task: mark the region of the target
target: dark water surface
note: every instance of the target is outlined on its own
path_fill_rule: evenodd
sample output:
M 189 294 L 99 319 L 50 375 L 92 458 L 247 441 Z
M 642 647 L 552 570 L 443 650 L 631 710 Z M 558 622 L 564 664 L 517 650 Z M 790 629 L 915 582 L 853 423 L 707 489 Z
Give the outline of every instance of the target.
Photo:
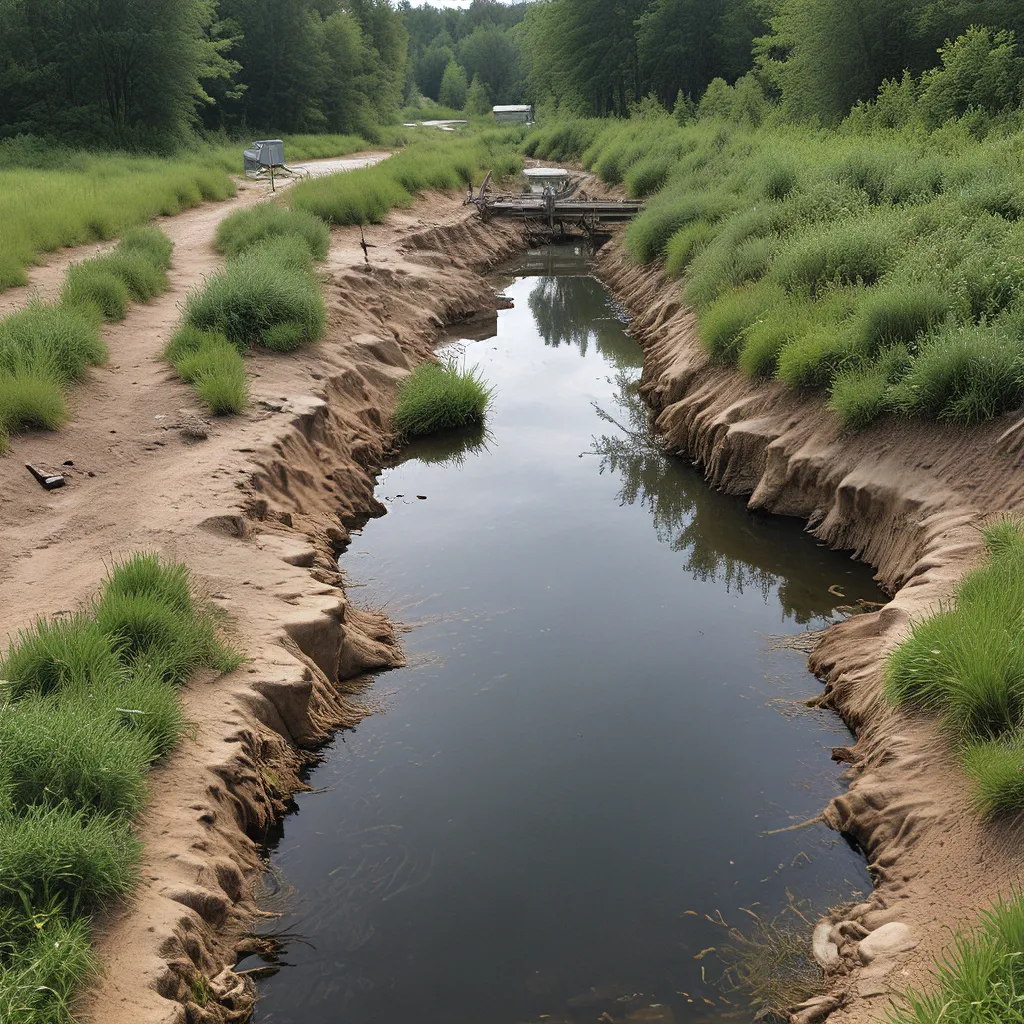
M 623 1019 L 640 1007 L 663 1004 L 630 1020 L 719 1021 L 733 1010 L 713 982 L 721 967 L 694 955 L 725 940 L 722 925 L 751 924 L 742 906 L 769 918 L 795 896 L 817 910 L 870 886 L 860 857 L 823 826 L 771 835 L 765 833 L 813 817 L 840 787 L 829 749 L 849 739 L 839 720 L 795 703 L 821 691 L 798 652 L 772 649 L 765 636 L 819 627 L 856 599 L 880 600 L 867 569 L 818 545 L 795 521 L 760 517 L 708 487 L 688 463 L 663 455 L 647 433 L 644 407 L 635 392 L 642 354 L 600 285 L 562 253 L 560 274 L 511 277 L 504 291 L 516 304 L 498 315 L 497 337 L 464 343 L 465 357 L 496 387 L 487 433 L 417 446 L 406 463 L 383 474 L 377 492 L 389 514 L 368 524 L 343 557 L 355 601 L 382 607 L 414 628 L 404 637 L 410 667 L 379 677 L 373 693 L 387 708 L 332 743 L 271 853 L 274 905 L 285 913 L 271 930 L 287 932 L 283 971 L 261 983 L 263 1024 L 515 1024 L 549 1014 L 548 1022 Z

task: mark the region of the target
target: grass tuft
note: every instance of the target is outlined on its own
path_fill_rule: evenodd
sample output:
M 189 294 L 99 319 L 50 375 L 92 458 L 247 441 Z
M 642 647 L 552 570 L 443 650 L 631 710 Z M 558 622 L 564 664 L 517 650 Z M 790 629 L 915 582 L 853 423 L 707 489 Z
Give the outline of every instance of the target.
M 482 423 L 493 390 L 485 385 L 476 369 L 462 370 L 452 363 L 424 363 L 419 366 L 399 385 L 394 420 L 395 429 L 402 437 L 412 437 Z
M 316 261 L 323 261 L 327 256 L 329 245 L 329 229 L 324 221 L 308 212 L 290 209 L 271 203 L 263 203 L 234 213 L 219 224 L 215 237 L 215 247 L 231 260 L 270 238 L 297 237 L 303 241 L 310 256 Z

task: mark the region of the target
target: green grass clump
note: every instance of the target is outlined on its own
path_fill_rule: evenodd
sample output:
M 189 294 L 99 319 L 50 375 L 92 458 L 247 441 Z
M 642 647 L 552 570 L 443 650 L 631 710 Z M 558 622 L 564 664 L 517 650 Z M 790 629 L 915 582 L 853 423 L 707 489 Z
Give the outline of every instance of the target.
M 394 421 L 395 430 L 405 438 L 482 423 L 493 390 L 482 382 L 476 369 L 462 370 L 450 363 L 424 363 L 417 367 L 399 386 Z
M 296 236 L 304 241 L 311 257 L 317 261 L 323 261 L 327 256 L 329 245 L 329 230 L 327 224 L 319 218 L 301 210 L 291 210 L 272 203 L 262 203 L 250 208 L 234 213 L 219 224 L 215 236 L 215 248 L 231 259 L 250 249 L 255 245 L 270 238 Z
M 895 239 L 890 225 L 882 222 L 855 221 L 817 230 L 800 236 L 780 253 L 773 270 L 774 279 L 789 290 L 816 293 L 825 286 L 834 284 L 847 285 L 876 283 L 895 263 L 894 251 Z
M 865 427 L 886 411 L 892 409 L 892 390 L 895 383 L 906 371 L 912 361 L 908 349 L 902 345 L 894 345 L 887 349 L 875 361 L 861 362 L 839 372 L 832 380 L 828 402 L 829 408 L 838 414 L 844 425 L 857 430 Z
M 94 814 L 83 808 L 73 809 L 67 805 L 56 806 L 32 805 L 20 814 L 0 814 L 0 895 L 12 903 L 25 901 L 34 906 L 44 906 L 58 899 L 72 916 L 92 913 L 104 905 L 127 896 L 135 884 L 140 845 L 133 835 L 129 822 L 116 816 Z
M 769 378 L 776 372 L 778 356 L 784 346 L 805 332 L 809 326 L 807 304 L 789 299 L 771 305 L 744 329 L 737 361 L 739 367 L 747 376 L 755 378 Z
M 1024 397 L 1024 345 L 1021 338 L 1000 322 L 959 327 L 953 324 L 944 325 L 920 342 L 920 352 L 892 393 L 894 407 L 907 414 L 950 421 L 964 425 L 974 424 L 1018 407 Z
M 86 611 L 49 621 L 41 619 L 12 639 L 0 666 L 0 838 L 0 1017 L 5 1020 L 72 1022 L 68 1007 L 75 989 L 91 977 L 95 964 L 89 952 L 90 917 L 129 897 L 135 883 L 140 850 L 131 822 L 146 800 L 146 774 L 151 764 L 171 751 L 186 728 L 176 689 L 200 666 L 229 671 L 242 659 L 217 637 L 217 615 L 197 593 L 186 568 L 146 553 L 115 562 L 99 597 Z
M 1021 1020 L 1020 1003 L 1024 988 L 1024 902 L 1019 895 L 979 914 L 981 924 L 975 931 L 958 933 L 952 953 L 937 964 L 934 983 L 929 992 L 910 991 L 897 1001 L 897 1007 L 888 1013 L 888 1024 L 1005 1024 Z
M 698 315 L 701 339 L 709 354 L 716 360 L 732 363 L 736 361 L 745 331 L 769 310 L 783 301 L 783 296 L 780 290 L 772 286 L 757 285 L 729 290 Z
M 663 258 L 670 238 L 686 225 L 697 221 L 714 222 L 730 210 L 731 203 L 727 196 L 714 192 L 678 193 L 667 189 L 664 194 L 651 201 L 640 214 L 630 222 L 626 230 L 626 245 L 633 259 L 639 264 L 647 264 Z
M 929 331 L 943 319 L 950 306 L 950 299 L 934 283 L 926 281 L 895 283 L 885 287 L 867 292 L 858 307 L 853 326 L 859 349 L 872 355 L 885 345 L 896 343 L 914 344 L 919 336 Z
M 50 377 L 63 384 L 83 379 L 87 366 L 103 364 L 107 357 L 107 350 L 99 335 L 93 318 L 77 309 L 34 302 L 22 310 L 0 319 L 0 368 L 11 373 L 27 366 L 52 370 Z
M 72 997 L 81 984 L 98 976 L 98 965 L 92 951 L 87 920 L 80 918 L 70 922 L 58 913 L 39 913 L 31 920 L 7 911 L 0 913 L 0 1020 L 16 1021 L 20 1024 L 76 1024 L 71 1009 Z
M 822 325 L 802 334 L 783 345 L 778 354 L 776 376 L 788 385 L 795 388 L 823 388 L 829 386 L 839 372 L 849 367 L 856 359 L 856 343 L 847 325 L 841 323 Z
M 71 306 L 91 305 L 100 311 L 103 318 L 108 321 L 121 321 L 126 314 L 129 302 L 129 290 L 122 278 L 97 261 L 90 260 L 70 267 L 61 292 L 62 303 Z
M 715 231 L 712 225 L 703 220 L 696 220 L 675 231 L 665 244 L 664 271 L 670 277 L 681 277 L 696 257 L 715 238 Z
M 151 265 L 166 270 L 170 269 L 173 244 L 164 232 L 155 227 L 134 227 L 126 230 L 121 236 L 118 247 L 121 252 L 131 254 L 139 254 Z
M 62 305 L 73 307 L 96 307 L 106 321 L 118 321 L 124 318 L 130 301 L 146 301 L 166 290 L 168 286 L 167 270 L 173 245 L 159 230 L 138 228 L 133 230 L 112 252 L 72 265 L 68 270 L 61 294 Z
M 0 431 L 4 436 L 28 429 L 42 429 L 55 430 L 67 420 L 68 411 L 61 386 L 51 377 L 47 376 L 43 366 L 12 373 L 0 371 Z
M 318 282 L 312 275 L 282 267 L 259 246 L 231 262 L 228 267 L 209 278 L 203 287 L 190 293 L 185 304 L 183 324 L 202 331 L 222 334 L 240 350 L 264 343 L 267 332 L 283 324 L 294 325 L 296 336 L 301 342 L 313 342 L 322 335 L 326 322 L 326 313 Z

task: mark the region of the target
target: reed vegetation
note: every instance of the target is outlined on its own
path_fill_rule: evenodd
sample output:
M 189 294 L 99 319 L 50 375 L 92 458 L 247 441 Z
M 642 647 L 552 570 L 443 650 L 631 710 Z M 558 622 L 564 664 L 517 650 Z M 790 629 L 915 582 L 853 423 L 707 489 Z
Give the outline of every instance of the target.
M 208 603 L 198 595 L 185 566 L 140 553 L 114 564 L 99 596 L 79 613 L 39 621 L 12 638 L 0 662 L 2 712 L 0 723 L 0 1019 L 38 1024 L 71 1021 L 70 1004 L 75 989 L 93 976 L 94 962 L 89 943 L 90 918 L 129 896 L 136 881 L 140 848 L 131 824 L 146 800 L 146 775 L 151 765 L 172 750 L 185 728 L 176 690 L 200 666 L 230 672 L 242 658 L 220 639 L 218 619 Z

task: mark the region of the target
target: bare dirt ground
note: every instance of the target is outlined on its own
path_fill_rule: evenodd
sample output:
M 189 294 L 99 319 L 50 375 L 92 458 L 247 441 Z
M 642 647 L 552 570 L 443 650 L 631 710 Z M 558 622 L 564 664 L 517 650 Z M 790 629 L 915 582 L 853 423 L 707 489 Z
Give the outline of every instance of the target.
M 327 728 L 356 719 L 361 712 L 336 683 L 401 661 L 387 620 L 348 605 L 334 558 L 351 525 L 374 511 L 373 479 L 388 444 L 387 412 L 396 380 L 430 352 L 437 326 L 487 306 L 494 294 L 476 270 L 507 256 L 520 242 L 515 232 L 481 226 L 454 198 L 433 194 L 367 232 L 373 265 L 366 267 L 357 230 L 335 230 L 324 275 L 329 324 L 324 341 L 287 356 L 260 351 L 247 358 L 254 397 L 241 416 L 210 420 L 192 405 L 192 395 L 158 356 L 176 323 L 183 295 L 219 264 L 210 241 L 220 218 L 267 193 L 247 185 L 236 201 L 205 205 L 161 223 L 176 242 L 171 291 L 103 330 L 112 358 L 71 393 L 72 420 L 58 432 L 18 436 L 0 463 L 0 571 L 5 599 L 0 609 L 0 635 L 23 628 L 33 617 L 73 609 L 92 598 L 110 560 L 138 549 L 154 550 L 186 562 L 229 621 L 234 641 L 251 661 L 229 677 L 195 679 L 182 694 L 194 732 L 151 776 L 151 798 L 139 826 L 145 847 L 141 886 L 133 902 L 99 925 L 96 942 L 107 972 L 78 1008 L 83 1020 L 105 1023 L 243 1020 L 252 1002 L 252 984 L 228 970 L 255 909 L 249 886 L 260 865 L 256 842 L 298 783 L 301 750 L 325 737 Z M 68 261 L 88 254 L 76 250 L 33 272 L 33 287 L 50 294 Z M 66 473 L 67 487 L 46 493 L 23 466 L 26 462 Z M 8 308 L 29 296 L 3 295 Z
M 849 792 L 835 799 L 825 813 L 826 823 L 855 837 L 866 854 L 876 887 L 869 899 L 822 924 L 815 944 L 833 986 L 831 995 L 807 1005 L 792 1017 L 794 1024 L 811 1024 L 824 1018 L 842 1024 L 883 1020 L 894 993 L 929 982 L 936 958 L 950 949 L 955 929 L 975 924 L 979 910 L 1020 889 L 1024 871 L 1017 826 L 981 824 L 971 808 L 969 784 L 932 719 L 898 713 L 885 704 L 881 693 L 884 659 L 913 621 L 934 612 L 956 583 L 984 555 L 978 527 L 999 514 L 1024 511 L 1024 474 L 1021 456 L 1024 422 L 1016 412 L 973 430 L 890 418 L 860 433 L 846 433 L 817 396 L 802 396 L 773 383 L 755 385 L 737 371 L 712 364 L 700 344 L 693 314 L 681 304 L 678 286 L 650 269 L 632 267 L 621 244 L 612 244 L 599 263 L 601 277 L 637 316 L 631 328 L 645 349 L 644 391 L 658 413 L 657 427 L 672 449 L 695 459 L 712 482 L 728 492 L 750 496 L 751 508 L 805 518 L 816 536 L 872 564 L 894 600 L 881 611 L 859 615 L 829 630 L 811 657 L 811 666 L 827 683 L 819 703 L 835 708 L 858 734 L 855 747 L 836 749 L 834 759 L 848 764 Z

